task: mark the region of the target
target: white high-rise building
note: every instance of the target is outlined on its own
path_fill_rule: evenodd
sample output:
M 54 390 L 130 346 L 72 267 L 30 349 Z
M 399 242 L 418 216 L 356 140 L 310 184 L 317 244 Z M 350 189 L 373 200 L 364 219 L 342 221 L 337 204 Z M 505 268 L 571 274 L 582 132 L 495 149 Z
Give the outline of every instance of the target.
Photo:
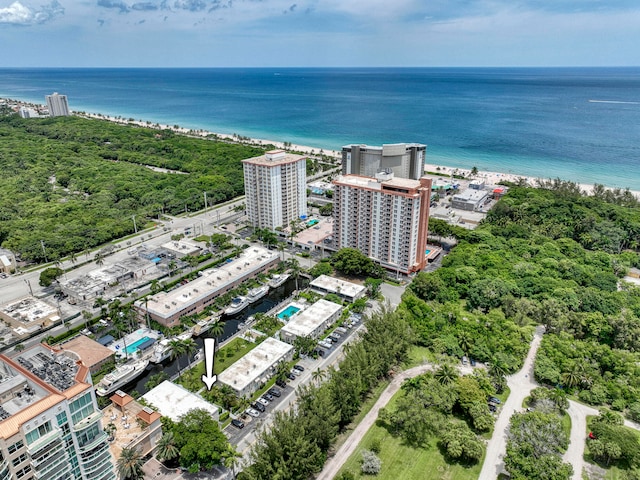
M 55 92 L 51 95 L 47 95 L 46 100 L 49 113 L 49 116 L 53 117 L 60 116 L 69 116 L 70 114 L 68 106 L 67 95 L 61 95 Z
M 406 274 L 421 270 L 426 266 L 426 251 L 431 190 L 431 179 L 425 177 L 418 180 L 395 178 L 391 172 L 378 173 L 375 178 L 356 175 L 339 176 L 334 182 L 334 205 L 333 209 L 334 225 L 334 244 L 338 249 L 348 247 L 357 249 L 383 266 L 388 269 Z
M 80 362 L 72 352 L 57 353 L 42 345 L 37 345 L 12 358 L 0 354 L 0 480 L 28 480 L 35 479 L 58 480 L 115 480 L 116 476 L 107 435 L 103 430 L 101 423 L 102 413 L 98 408 L 89 369 Z
M 373 177 L 379 172 L 391 170 L 396 178 L 420 179 L 424 174 L 424 167 L 426 151 L 426 145 L 411 143 L 401 143 L 397 144 L 385 144 L 381 146 L 353 145 L 344 146 L 342 150 L 342 175 L 352 174 Z
M 289 154 L 282 150 L 272 150 L 261 156 L 243 160 L 246 207 L 248 218 L 253 227 L 273 229 L 277 227 L 287 228 L 292 220 L 296 220 L 307 214 L 306 192 L 306 156 Z

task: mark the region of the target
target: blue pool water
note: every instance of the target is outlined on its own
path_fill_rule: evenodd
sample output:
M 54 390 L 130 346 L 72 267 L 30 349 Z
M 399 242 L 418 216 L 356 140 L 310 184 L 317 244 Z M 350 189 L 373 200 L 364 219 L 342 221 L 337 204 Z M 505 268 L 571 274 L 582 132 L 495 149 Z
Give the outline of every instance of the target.
M 320 222 L 319 221 L 315 219 L 308 221 L 306 225 L 313 226 Z
M 289 305 L 286 309 L 277 314 L 277 317 L 280 319 L 290 318 L 297 312 L 301 310 L 293 305 Z
M 150 338 L 146 336 L 142 338 L 131 344 L 126 347 L 126 353 L 129 354 L 134 352 L 138 349 L 138 345 L 139 346 L 150 339 Z
M 425 255 L 427 255 L 431 252 L 430 251 L 428 248 L 425 252 Z

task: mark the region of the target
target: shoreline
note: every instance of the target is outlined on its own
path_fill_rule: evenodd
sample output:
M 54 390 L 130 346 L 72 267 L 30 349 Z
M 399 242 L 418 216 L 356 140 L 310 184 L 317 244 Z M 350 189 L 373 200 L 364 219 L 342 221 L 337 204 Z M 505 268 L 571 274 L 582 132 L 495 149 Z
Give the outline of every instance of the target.
M 141 120 L 131 120 L 120 117 L 98 113 L 71 111 L 72 115 L 95 119 L 101 119 L 124 125 L 134 125 L 146 128 L 162 130 L 167 129 L 179 134 L 204 138 L 214 136 L 220 140 L 264 147 L 271 144 L 277 149 L 299 152 L 303 154 L 324 156 L 340 162 L 343 156 L 341 151 L 286 142 L 244 136 L 236 134 L 219 133 L 203 129 L 196 129 Z M 484 179 L 486 184 L 495 185 L 502 181 L 517 183 L 523 179 L 528 186 L 536 188 L 539 180 L 546 181 L 555 179 L 549 177 L 525 175 L 478 169 L 477 173 L 473 178 Z M 472 177 L 470 168 L 443 164 L 425 163 L 423 170 L 439 174 L 444 177 L 454 175 L 461 175 L 468 179 Z M 594 185 L 566 179 L 561 180 L 575 182 L 586 195 L 593 195 Z M 19 104 L 45 106 L 40 104 L 7 98 L 0 98 L 0 100 L 15 102 Z M 608 191 L 618 189 L 623 191 L 627 189 L 603 184 Z M 640 200 L 640 190 L 628 190 Z M 425 160 L 429 160 L 428 152 Z

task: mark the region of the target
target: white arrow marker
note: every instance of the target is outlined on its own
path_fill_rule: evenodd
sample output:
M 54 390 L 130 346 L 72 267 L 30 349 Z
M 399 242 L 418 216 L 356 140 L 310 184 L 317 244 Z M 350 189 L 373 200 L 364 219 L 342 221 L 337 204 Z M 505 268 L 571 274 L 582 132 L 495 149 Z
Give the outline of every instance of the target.
M 215 338 L 205 338 L 204 341 L 205 367 L 205 374 L 202 375 L 202 380 L 206 385 L 208 390 L 210 390 L 217 379 L 217 376 L 213 374 L 214 368 Z

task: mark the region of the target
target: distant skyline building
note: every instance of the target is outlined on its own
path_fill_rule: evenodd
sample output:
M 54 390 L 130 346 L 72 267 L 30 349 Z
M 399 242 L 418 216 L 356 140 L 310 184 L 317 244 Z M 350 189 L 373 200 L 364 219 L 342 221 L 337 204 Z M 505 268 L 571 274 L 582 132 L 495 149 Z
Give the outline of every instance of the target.
M 69 116 L 70 114 L 66 95 L 61 95 L 55 92 L 51 95 L 46 95 L 46 101 L 49 113 L 49 116 L 53 117 L 62 116 Z
M 13 359 L 0 354 L 0 480 L 14 479 L 27 480 L 35 479 L 58 480 L 117 480 L 107 435 L 101 425 L 102 414 L 98 407 L 88 367 L 82 364 L 72 352 L 56 352 L 40 344 L 22 352 Z
M 414 143 L 400 143 L 396 144 L 384 144 L 380 146 L 373 146 L 352 144 L 342 148 L 342 175 L 352 174 L 375 178 L 376 173 L 390 169 L 396 178 L 406 178 L 416 180 L 420 179 L 424 174 L 424 168 L 426 152 L 426 145 Z
M 249 221 L 254 227 L 272 229 L 289 227 L 291 221 L 299 219 L 307 214 L 306 183 L 306 156 L 290 154 L 282 150 L 272 150 L 261 156 L 243 160 L 246 207 L 247 214 Z
M 426 250 L 431 190 L 431 179 L 425 177 L 418 180 L 395 178 L 391 172 L 376 174 L 375 178 L 357 175 L 339 176 L 334 182 L 334 205 L 333 209 L 334 225 L 334 244 L 337 249 L 348 247 L 357 249 L 380 264 L 385 268 L 407 274 L 421 270 L 426 266 Z

